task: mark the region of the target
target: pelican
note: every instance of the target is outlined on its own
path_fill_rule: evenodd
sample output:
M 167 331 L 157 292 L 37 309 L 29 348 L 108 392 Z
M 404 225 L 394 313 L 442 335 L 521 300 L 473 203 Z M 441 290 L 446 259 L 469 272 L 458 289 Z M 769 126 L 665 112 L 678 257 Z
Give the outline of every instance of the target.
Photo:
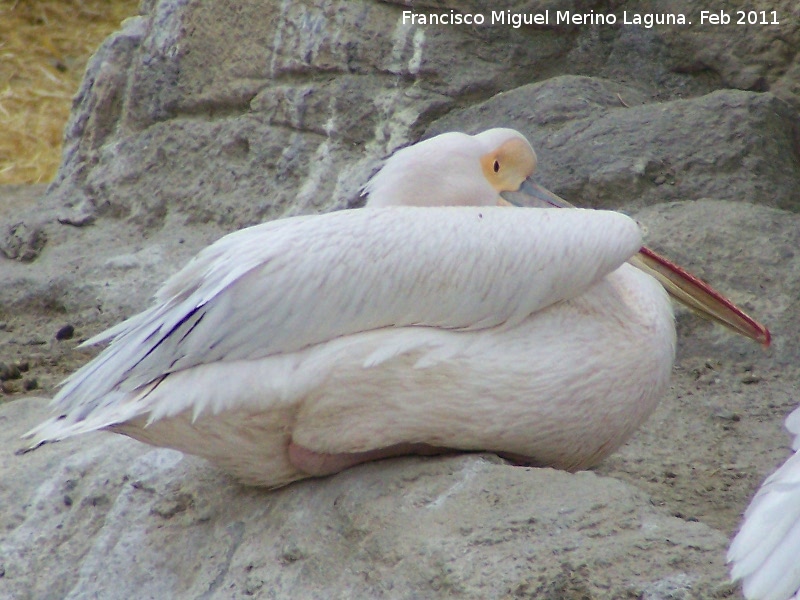
M 793 448 L 795 452 L 780 468 L 766 479 L 746 511 L 744 523 L 729 549 L 728 560 L 732 565 L 731 573 L 734 580 L 742 579 L 744 596 L 750 600 L 800 600 L 800 407 L 789 415 L 786 422 L 787 429 L 794 435 Z
M 619 447 L 654 409 L 669 380 L 676 345 L 672 308 L 664 288 L 645 269 L 701 311 L 741 333 L 768 345 L 769 332 L 700 281 L 643 247 L 638 224 L 620 213 L 573 208 L 530 180 L 538 161 L 526 137 L 511 129 L 492 129 L 479 134 L 448 133 L 398 151 L 363 189 L 368 198 L 366 208 L 275 220 L 227 235 L 202 251 L 158 290 L 152 307 L 85 342 L 86 346 L 110 341 L 103 353 L 66 379 L 53 401 L 55 416 L 28 433 L 35 446 L 85 432 L 103 429 L 204 457 L 247 484 L 275 487 L 303 478 L 331 474 L 362 462 L 409 453 L 427 454 L 448 451 L 492 451 L 517 462 L 575 470 L 589 468 Z M 521 191 L 533 194 L 544 207 L 509 208 L 503 194 Z

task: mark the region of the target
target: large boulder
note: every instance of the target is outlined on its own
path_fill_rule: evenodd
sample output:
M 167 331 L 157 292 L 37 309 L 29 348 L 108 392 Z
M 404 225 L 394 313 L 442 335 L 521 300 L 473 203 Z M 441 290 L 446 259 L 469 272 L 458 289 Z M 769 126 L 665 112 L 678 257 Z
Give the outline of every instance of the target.
M 487 26 L 417 26 L 402 17 L 408 3 L 365 0 L 284 3 L 255 0 L 210 3 L 182 0 L 152 0 L 143 4 L 144 15 L 131 19 L 103 45 L 89 65 L 65 139 L 64 161 L 50 192 L 52 200 L 74 207 L 72 218 L 80 220 L 98 213 L 126 217 L 146 228 L 160 227 L 167 218 L 234 227 L 289 213 L 320 211 L 347 205 L 357 199 L 360 186 L 381 157 L 417 137 L 437 117 L 515 87 L 563 73 L 605 77 L 642 88 L 642 93 L 623 95 L 619 103 L 672 100 L 708 93 L 719 87 L 766 91 L 774 84 L 780 97 L 796 103 L 797 86 L 791 83 L 792 45 L 800 44 L 800 33 L 791 26 L 792 2 L 776 2 L 778 26 L 700 26 L 700 12 L 693 3 L 627 1 L 615 6 L 616 25 L 579 26 L 555 22 L 557 10 L 578 14 L 608 14 L 608 3 L 596 1 L 553 2 L 508 0 L 492 4 L 452 2 L 414 3 L 417 13 L 473 12 L 485 15 Z M 684 121 L 684 134 L 712 133 L 703 146 L 734 143 L 716 162 L 722 171 L 730 170 L 753 136 L 739 142 L 715 132 L 756 101 L 731 96 L 711 100 L 702 105 L 672 106 L 659 118 L 657 108 L 640 111 L 624 133 L 631 135 L 649 118 L 657 119 L 640 142 L 655 142 L 665 130 L 676 137 L 678 128 L 667 121 Z M 650 147 L 636 167 L 654 179 L 662 169 L 670 180 L 685 165 Z M 764 139 L 792 137 L 788 131 L 776 131 L 784 110 L 774 117 L 764 114 L 777 104 L 766 100 L 741 127 L 765 126 Z M 639 14 L 684 13 L 693 26 L 659 27 L 620 25 Z M 491 24 L 493 13 L 541 13 L 553 13 L 550 27 Z M 714 1 L 702 8 L 709 11 L 747 9 L 747 3 Z M 609 115 L 588 137 L 615 129 L 621 123 Z M 695 162 L 716 164 L 707 155 Z
M 630 210 L 657 203 L 705 198 L 756 203 L 798 212 L 800 205 L 796 191 L 800 185 L 800 159 L 795 142 L 799 135 L 796 111 L 770 93 L 721 90 L 695 98 L 651 103 L 638 88 L 603 79 L 561 75 L 540 83 L 525 85 L 459 111 L 454 111 L 430 125 L 427 135 L 458 129 L 475 132 L 493 125 L 514 127 L 527 135 L 539 154 L 539 180 L 580 206 Z
M 554 598 L 684 597 L 688 592 L 707 598 L 730 588 L 722 563 L 727 537 L 701 523 L 676 518 L 656 509 L 644 494 L 618 480 L 586 472 L 573 475 L 549 469 L 515 468 L 491 455 L 457 456 L 432 460 L 410 458 L 368 464 L 324 480 L 310 480 L 273 492 L 241 487 L 200 460 L 184 457 L 178 451 L 154 449 L 119 436 L 101 433 L 47 447 L 21 457 L 12 454 L 21 433 L 44 416 L 46 401 L 30 398 L 1 408 L 0 420 L 13 424 L 0 432 L 3 472 L 0 500 L 5 508 L 0 519 L 4 536 L 0 541 L 0 596 L 17 599 L 52 598 L 375 598 Z

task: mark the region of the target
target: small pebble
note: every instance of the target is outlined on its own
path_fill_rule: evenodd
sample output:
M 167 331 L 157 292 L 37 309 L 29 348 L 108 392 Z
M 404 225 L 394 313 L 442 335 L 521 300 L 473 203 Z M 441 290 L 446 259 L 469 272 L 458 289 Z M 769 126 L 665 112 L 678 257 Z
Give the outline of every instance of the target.
M 739 422 L 741 419 L 740 415 L 726 408 L 722 407 L 716 407 L 714 410 L 714 416 L 723 420 L 731 421 L 735 422 Z
M 58 340 L 67 340 L 71 339 L 74 335 L 75 330 L 73 325 L 67 324 L 60 328 L 54 337 Z
M 4 381 L 17 379 L 21 379 L 21 372 L 19 367 L 15 365 L 9 365 L 4 363 L 0 363 L 0 381 Z
M 748 373 L 743 376 L 740 381 L 744 384 L 753 384 L 757 383 L 761 381 L 760 377 L 751 373 Z

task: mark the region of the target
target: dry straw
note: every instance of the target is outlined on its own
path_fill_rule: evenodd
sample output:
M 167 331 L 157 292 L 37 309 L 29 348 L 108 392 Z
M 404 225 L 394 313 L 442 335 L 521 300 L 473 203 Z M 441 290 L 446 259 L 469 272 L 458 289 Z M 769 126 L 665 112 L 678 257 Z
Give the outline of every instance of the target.
M 123 19 L 137 14 L 139 0 L 0 0 L 0 184 L 45 183 L 54 177 L 60 160 L 62 132 L 88 59 L 105 37 L 118 28 Z

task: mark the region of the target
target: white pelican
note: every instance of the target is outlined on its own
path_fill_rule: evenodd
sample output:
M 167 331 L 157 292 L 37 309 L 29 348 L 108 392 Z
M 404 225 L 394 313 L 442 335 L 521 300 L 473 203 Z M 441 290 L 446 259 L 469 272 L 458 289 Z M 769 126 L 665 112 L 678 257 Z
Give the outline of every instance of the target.
M 397 152 L 365 188 L 369 200 L 367 208 L 274 221 L 232 233 L 202 251 L 157 292 L 153 306 L 85 343 L 111 342 L 101 354 L 67 379 L 53 401 L 56 416 L 30 432 L 36 444 L 102 428 L 207 458 L 246 483 L 275 487 L 306 477 L 333 473 L 363 461 L 407 453 L 487 449 L 526 463 L 574 470 L 589 467 L 619 447 L 653 410 L 669 380 L 676 334 L 671 307 L 664 289 L 653 278 L 627 263 L 642 247 L 639 227 L 625 215 L 604 211 L 544 208 L 504 208 L 501 193 L 521 188 L 536 168 L 536 155 L 524 136 L 513 130 L 493 129 L 477 135 L 445 134 Z M 647 252 L 641 259 L 668 274 L 701 300 L 698 306 L 742 333 L 768 344 L 769 332 L 685 272 Z M 543 189 L 530 187 L 550 204 L 566 204 Z
M 734 579 L 743 581 L 743 592 L 748 600 L 800 600 L 800 407 L 791 413 L 786 422 L 787 429 L 795 436 L 792 447 L 796 451 L 778 470 L 766 479 L 745 513 L 745 521 L 730 547 L 727 560 L 732 564 L 731 574 Z

